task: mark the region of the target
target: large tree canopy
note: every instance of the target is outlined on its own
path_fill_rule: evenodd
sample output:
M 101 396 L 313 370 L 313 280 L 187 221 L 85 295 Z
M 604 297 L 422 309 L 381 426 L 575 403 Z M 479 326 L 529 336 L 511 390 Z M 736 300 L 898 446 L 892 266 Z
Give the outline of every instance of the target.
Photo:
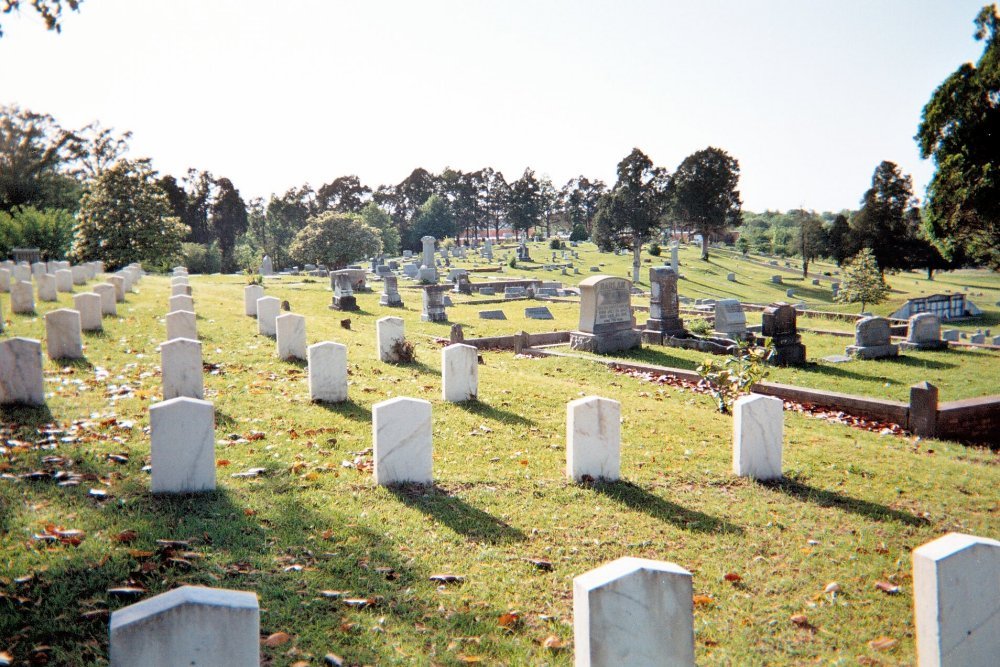
M 724 230 L 727 226 L 741 224 L 741 198 L 737 189 L 740 171 L 738 161 L 721 149 L 709 147 L 686 157 L 672 177 L 669 194 L 674 217 L 693 225 L 702 236 L 702 258 L 707 260 L 710 235 Z
M 927 189 L 927 216 L 933 237 L 946 256 L 954 257 L 957 252 L 965 251 L 972 259 L 986 264 L 996 270 L 1000 269 L 1000 14 L 995 4 L 983 8 L 975 20 L 977 40 L 985 41 L 984 51 L 977 64 L 964 63 L 938 87 L 925 107 L 916 138 L 923 158 L 934 157 L 936 171 Z
M 379 254 L 381 250 L 381 243 L 378 232 L 364 223 L 358 214 L 327 211 L 318 215 L 310 217 L 306 226 L 297 233 L 289 251 L 292 258 L 303 263 L 324 264 L 334 269 L 342 268 L 352 262 L 361 260 Z

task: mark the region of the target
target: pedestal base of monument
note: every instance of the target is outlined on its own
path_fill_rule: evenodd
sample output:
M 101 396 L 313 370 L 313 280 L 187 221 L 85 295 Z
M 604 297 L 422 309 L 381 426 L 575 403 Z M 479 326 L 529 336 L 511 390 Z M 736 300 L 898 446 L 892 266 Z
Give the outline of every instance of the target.
M 893 343 L 888 345 L 868 346 L 849 346 L 845 349 L 847 354 L 858 359 L 876 359 L 894 357 L 898 356 L 899 347 Z
M 781 366 L 800 365 L 805 364 L 806 358 L 806 349 L 804 345 L 800 343 L 789 343 L 781 345 L 774 345 L 773 350 L 773 356 L 770 361 L 776 365 Z
M 435 268 L 427 267 L 421 267 L 418 271 L 417 278 L 419 282 L 426 284 L 437 284 L 438 280 L 438 275 Z
M 379 305 L 390 307 L 403 307 L 404 305 L 399 294 L 392 295 L 392 296 L 383 294 L 380 298 Z
M 937 341 L 933 341 L 916 343 L 903 341 L 898 344 L 899 350 L 942 350 L 948 348 L 948 340 L 939 340 Z
M 576 331 L 570 332 L 570 349 L 601 354 L 631 349 L 640 347 L 642 342 L 642 334 L 638 331 L 627 329 L 614 332 L 595 334 Z
M 421 321 L 430 322 L 448 322 L 447 314 L 444 308 L 439 309 L 441 310 L 432 310 L 421 315 Z
M 332 304 L 330 305 L 330 309 L 342 311 L 354 311 L 359 310 L 356 300 L 356 297 L 352 296 L 346 296 L 340 297 L 334 296 Z

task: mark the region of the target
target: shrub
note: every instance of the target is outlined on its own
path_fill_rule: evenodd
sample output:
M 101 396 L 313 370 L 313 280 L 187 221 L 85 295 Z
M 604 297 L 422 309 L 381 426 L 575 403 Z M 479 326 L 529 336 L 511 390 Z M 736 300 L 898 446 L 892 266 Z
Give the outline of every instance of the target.
M 203 244 L 184 242 L 181 246 L 181 263 L 192 273 L 203 274 L 220 273 L 222 264 L 222 255 L 217 243 Z
M 549 246 L 551 250 L 561 250 L 563 247 L 562 241 L 558 238 L 554 238 L 550 240 Z
M 569 239 L 572 242 L 577 242 L 586 240 L 588 238 L 588 234 L 584 226 L 580 224 L 578 224 L 573 227 Z
M 722 362 L 715 359 L 708 359 L 702 364 L 698 366 L 697 371 L 703 380 L 709 384 L 711 394 L 715 400 L 719 413 L 727 414 L 731 412 L 733 402 L 741 395 L 749 393 L 752 387 L 767 376 L 766 362 L 771 358 L 774 351 L 769 340 L 764 347 L 755 347 L 744 341 L 740 341 L 735 353 Z
M 661 255 L 662 251 L 660 245 L 654 242 L 650 246 L 648 251 L 651 256 L 658 257 Z
M 393 344 L 391 349 L 398 363 L 412 363 L 416 358 L 416 351 L 413 343 L 405 339 L 397 339 Z
M 46 259 L 61 259 L 66 256 L 72 244 L 74 220 L 70 212 L 63 209 L 51 209 L 39 210 L 30 206 L 16 208 L 10 213 L 0 211 L 0 255 L 7 256 L 13 248 L 38 248 Z
M 510 268 L 517 268 L 517 258 L 516 253 L 515 255 L 511 255 L 507 263 Z
M 701 336 L 708 334 L 711 329 L 711 326 L 708 321 L 702 318 L 696 318 L 687 322 L 687 329 L 694 334 Z

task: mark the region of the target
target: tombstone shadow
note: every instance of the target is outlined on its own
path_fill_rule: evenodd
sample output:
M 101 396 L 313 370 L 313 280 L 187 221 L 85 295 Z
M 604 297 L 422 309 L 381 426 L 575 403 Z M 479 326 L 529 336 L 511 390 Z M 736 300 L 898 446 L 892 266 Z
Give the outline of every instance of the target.
M 82 334 L 84 338 L 97 339 L 103 340 L 110 338 L 106 330 L 102 328 L 103 329 L 91 330 L 82 330 Z
M 439 375 L 440 371 L 415 358 L 414 360 L 407 362 L 387 362 L 391 367 L 403 370 L 404 369 L 414 369 L 421 374 Z
M 651 493 L 630 481 L 619 480 L 614 482 L 598 481 L 588 485 L 596 492 L 633 510 L 643 512 L 658 520 L 671 523 L 682 529 L 710 533 L 743 535 L 744 531 L 742 527 L 717 517 L 683 507 Z
M 666 346 L 652 345 L 644 345 L 644 347 L 616 353 L 616 356 L 622 359 L 631 360 L 666 367 L 692 371 L 696 369 L 700 362 L 690 360 L 672 355 L 667 352 L 670 348 Z
M 236 426 L 238 422 L 232 416 L 216 407 L 214 413 L 215 424 L 216 428 L 231 428 Z
M 872 375 L 849 370 L 842 367 L 844 364 L 820 363 L 809 362 L 806 364 L 795 368 L 807 372 L 814 373 L 842 378 L 846 378 L 862 380 L 872 380 Z
M 780 480 L 761 481 L 757 482 L 763 486 L 790 496 L 804 502 L 810 502 L 822 507 L 831 507 L 859 515 L 874 521 L 893 521 L 913 526 L 925 525 L 928 520 L 905 511 L 892 509 L 887 506 L 812 486 L 797 478 L 787 477 Z
M 81 358 L 66 358 L 50 359 L 51 363 L 58 365 L 60 369 L 60 373 L 64 368 L 70 368 L 76 371 L 89 371 L 93 370 L 94 366 L 85 356 Z
M 917 357 L 907 354 L 901 354 L 898 356 L 879 360 L 885 362 L 898 365 L 934 369 L 942 369 L 955 368 L 957 364 Z
M 527 539 L 523 532 L 486 512 L 475 507 L 436 484 L 430 486 L 414 485 L 394 485 L 385 487 L 399 500 L 408 506 L 418 510 L 472 542 L 482 542 L 490 544 L 498 544 L 523 541 Z
M 370 424 L 372 419 L 371 408 L 358 403 L 354 400 L 349 398 L 347 400 L 339 402 L 311 401 L 312 404 L 320 407 L 330 412 L 338 414 L 352 420 L 369 423 Z
M 304 371 L 308 369 L 308 361 L 297 357 L 293 357 L 288 359 L 279 359 L 279 362 L 287 365 L 297 367 Z
M 516 413 L 484 402 L 480 400 L 479 399 L 452 403 L 457 407 L 464 410 L 469 413 L 506 424 L 517 424 L 533 426 L 537 423 L 536 421 Z
M 21 404 L 0 405 L 0 422 L 6 425 L 13 425 L 35 429 L 43 425 L 51 423 L 54 418 L 47 404 L 38 406 Z

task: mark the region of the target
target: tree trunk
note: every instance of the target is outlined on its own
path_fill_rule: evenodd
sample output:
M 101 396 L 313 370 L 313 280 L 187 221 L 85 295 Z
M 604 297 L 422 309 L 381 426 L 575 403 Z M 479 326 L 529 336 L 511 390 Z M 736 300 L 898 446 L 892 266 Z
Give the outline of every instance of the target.
M 633 242 L 633 265 L 632 280 L 633 284 L 638 284 L 640 276 L 641 262 L 641 252 L 642 244 L 640 239 L 636 238 Z
M 702 232 L 702 254 L 701 259 L 706 261 L 709 257 L 709 251 L 708 253 L 709 241 L 708 235 L 706 232 Z
M 933 275 L 933 271 L 934 271 L 933 267 L 928 266 L 927 269 L 927 278 L 930 282 L 934 280 Z
M 809 278 L 808 277 L 808 265 L 809 261 L 804 255 L 803 260 L 803 270 L 802 275 L 803 279 Z

